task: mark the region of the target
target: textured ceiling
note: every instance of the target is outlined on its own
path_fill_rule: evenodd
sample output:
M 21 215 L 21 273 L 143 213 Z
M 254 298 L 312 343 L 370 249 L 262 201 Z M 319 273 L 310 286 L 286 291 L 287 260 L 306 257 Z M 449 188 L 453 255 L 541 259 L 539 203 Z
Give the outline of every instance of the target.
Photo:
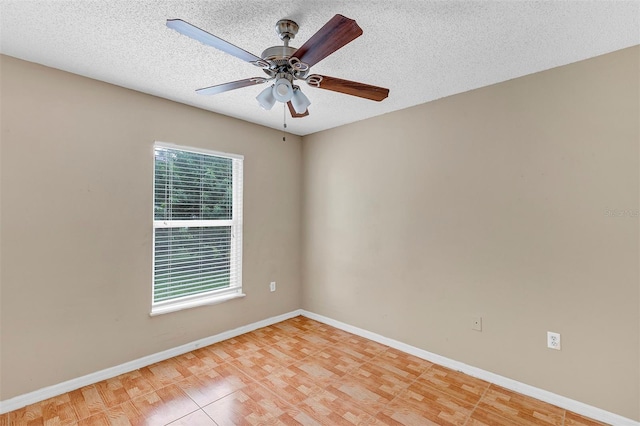
M 253 1 L 222 0 L 162 1 L 18 1 L 0 0 L 0 52 L 5 54 L 274 128 L 283 129 L 283 107 L 278 103 L 270 112 L 260 109 L 254 97 L 266 86 L 259 85 L 211 96 L 196 95 L 194 89 L 265 74 L 252 65 L 181 35 L 165 26 L 166 18 L 180 18 L 259 56 L 266 47 L 282 44 L 274 30 L 275 23 L 282 18 L 294 19 L 301 27 L 291 45 L 298 47 L 337 13 L 356 20 L 365 34 L 311 68 L 312 72 L 390 88 L 390 97 L 380 103 L 310 87 L 303 83 L 301 87 L 311 101 L 310 116 L 297 119 L 287 118 L 288 132 L 304 135 L 606 53 L 640 43 L 640 1 L 456 1 L 297 1 L 289 0 Z

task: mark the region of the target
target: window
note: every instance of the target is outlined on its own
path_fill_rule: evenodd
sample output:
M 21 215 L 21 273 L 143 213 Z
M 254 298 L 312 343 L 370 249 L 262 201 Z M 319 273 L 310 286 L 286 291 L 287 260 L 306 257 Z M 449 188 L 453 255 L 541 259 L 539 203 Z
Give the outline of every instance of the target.
M 159 314 L 200 305 L 214 303 L 242 296 L 242 193 L 243 157 L 160 143 L 154 145 L 154 192 L 153 293 L 151 315 Z

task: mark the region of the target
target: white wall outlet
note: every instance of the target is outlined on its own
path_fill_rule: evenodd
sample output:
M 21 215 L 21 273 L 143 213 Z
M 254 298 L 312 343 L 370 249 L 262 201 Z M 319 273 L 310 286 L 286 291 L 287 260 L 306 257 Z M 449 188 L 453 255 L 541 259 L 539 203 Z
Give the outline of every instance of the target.
M 272 282 L 270 282 L 270 290 L 271 292 L 275 292 L 276 290 L 276 282 L 274 281 Z
M 557 350 L 561 350 L 561 337 L 559 333 L 551 332 L 547 332 L 547 347 L 553 349 Z
M 474 317 L 472 320 L 472 329 L 478 331 L 482 331 L 482 318 L 480 317 Z

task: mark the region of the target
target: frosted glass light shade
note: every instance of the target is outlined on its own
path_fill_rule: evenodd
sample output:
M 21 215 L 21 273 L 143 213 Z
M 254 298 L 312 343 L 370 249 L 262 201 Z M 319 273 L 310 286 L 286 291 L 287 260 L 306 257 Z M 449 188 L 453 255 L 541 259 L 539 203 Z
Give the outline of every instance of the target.
M 285 103 L 292 99 L 293 93 L 293 88 L 290 82 L 285 78 L 279 78 L 275 83 L 273 90 L 273 95 L 277 101 Z
M 274 86 L 272 85 L 263 90 L 256 98 L 262 108 L 266 110 L 270 110 L 275 105 L 276 100 L 273 94 L 274 92 Z
M 307 109 L 311 103 L 304 93 L 298 88 L 293 90 L 293 95 L 291 100 L 294 110 L 299 114 L 303 114 Z

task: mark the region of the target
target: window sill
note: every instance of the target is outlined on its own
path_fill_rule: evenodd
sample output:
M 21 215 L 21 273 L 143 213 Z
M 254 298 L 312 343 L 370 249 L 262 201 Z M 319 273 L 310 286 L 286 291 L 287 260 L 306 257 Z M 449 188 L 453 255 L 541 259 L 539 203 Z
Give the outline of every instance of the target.
M 152 317 L 164 314 L 201 306 L 214 305 L 238 298 L 242 298 L 247 295 L 243 293 L 234 293 L 220 296 L 214 296 L 207 298 L 185 301 L 157 307 L 153 307 L 149 315 Z

